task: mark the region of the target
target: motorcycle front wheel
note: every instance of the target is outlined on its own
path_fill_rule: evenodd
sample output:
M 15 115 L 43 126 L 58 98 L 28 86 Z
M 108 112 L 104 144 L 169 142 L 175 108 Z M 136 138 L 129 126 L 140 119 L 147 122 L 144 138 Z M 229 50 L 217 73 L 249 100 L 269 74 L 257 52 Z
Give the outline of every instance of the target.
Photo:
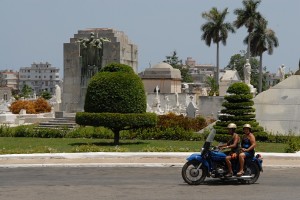
M 193 160 L 194 161 L 189 161 L 186 163 L 185 164 L 182 169 L 182 177 L 184 181 L 190 185 L 198 185 L 204 182 L 208 172 L 206 167 L 204 166 L 202 166 L 198 169 L 197 169 L 200 164 L 200 162 Z

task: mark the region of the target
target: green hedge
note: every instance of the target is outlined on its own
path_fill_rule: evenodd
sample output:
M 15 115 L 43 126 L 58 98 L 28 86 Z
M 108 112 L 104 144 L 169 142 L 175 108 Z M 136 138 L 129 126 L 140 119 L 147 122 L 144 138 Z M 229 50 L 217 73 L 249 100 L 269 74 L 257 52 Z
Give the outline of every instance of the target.
M 82 112 L 78 112 L 75 119 L 77 124 L 84 126 L 102 126 L 110 128 L 113 128 L 121 130 L 126 129 L 130 129 L 142 127 L 148 127 L 155 126 L 157 122 L 157 115 L 154 113 L 145 113 L 141 114 L 135 113 L 124 114 L 120 113 L 94 113 Z
M 223 98 L 229 102 L 247 102 L 251 101 L 252 100 L 249 100 L 253 98 L 252 94 L 248 94 L 244 95 L 241 94 L 237 95 L 229 95 L 223 96 L 225 97 Z
M 233 109 L 231 108 L 235 109 L 247 107 L 251 107 L 255 104 L 254 103 L 253 101 L 248 101 L 250 102 L 237 102 L 233 103 L 229 102 L 225 102 L 221 105 L 224 107 L 228 108 L 229 109 Z

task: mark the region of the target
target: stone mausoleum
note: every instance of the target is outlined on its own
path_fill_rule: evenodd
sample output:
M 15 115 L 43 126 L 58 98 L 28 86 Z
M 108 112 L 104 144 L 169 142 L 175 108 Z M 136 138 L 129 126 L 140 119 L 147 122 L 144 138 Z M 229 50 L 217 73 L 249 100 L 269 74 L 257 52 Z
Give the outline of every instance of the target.
M 139 73 L 139 75 L 143 82 L 145 89 L 146 93 L 155 93 L 156 91 L 156 87 L 160 88 L 159 89 L 159 93 L 166 93 L 168 94 L 181 93 L 181 73 L 179 69 L 174 69 L 171 65 L 162 62 L 149 68 L 146 68 L 143 72 Z
M 290 133 L 300 136 L 300 69 L 295 74 L 282 81 L 270 89 L 259 94 L 254 98 L 254 106 L 256 110 L 256 119 L 260 124 L 263 127 L 268 131 L 274 134 L 282 134 L 286 135 Z
M 110 63 L 115 62 L 128 65 L 132 67 L 137 74 L 138 68 L 138 50 L 137 46 L 130 41 L 125 33 L 121 31 L 116 30 L 107 28 L 94 28 L 92 29 L 79 30 L 77 34 L 74 34 L 74 38 L 70 38 L 70 43 L 64 43 L 64 78 L 62 98 L 62 111 L 71 113 L 72 112 L 83 111 L 86 91 L 88 83 L 88 80 L 84 80 L 85 84 L 82 84 L 82 58 L 80 50 L 80 44 L 78 41 L 85 38 L 89 39 L 92 33 L 96 40 L 102 38 L 107 38 L 111 41 L 103 44 L 102 67 Z

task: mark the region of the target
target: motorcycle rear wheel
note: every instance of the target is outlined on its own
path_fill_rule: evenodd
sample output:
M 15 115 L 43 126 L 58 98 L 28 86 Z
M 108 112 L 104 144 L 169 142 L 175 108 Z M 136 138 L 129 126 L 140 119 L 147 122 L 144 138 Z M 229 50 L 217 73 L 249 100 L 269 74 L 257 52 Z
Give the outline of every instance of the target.
M 182 177 L 184 181 L 190 185 L 198 185 L 204 182 L 205 179 L 208 173 L 207 169 L 206 167 L 202 165 L 197 171 L 197 169 L 200 163 L 198 161 L 192 160 L 194 161 L 189 161 L 186 163 L 185 164 L 182 169 Z
M 252 162 L 247 162 L 245 168 L 245 175 L 250 175 L 251 177 L 250 181 L 249 179 L 248 182 L 250 184 L 254 184 L 258 179 L 260 175 L 260 171 L 259 168 L 256 163 Z

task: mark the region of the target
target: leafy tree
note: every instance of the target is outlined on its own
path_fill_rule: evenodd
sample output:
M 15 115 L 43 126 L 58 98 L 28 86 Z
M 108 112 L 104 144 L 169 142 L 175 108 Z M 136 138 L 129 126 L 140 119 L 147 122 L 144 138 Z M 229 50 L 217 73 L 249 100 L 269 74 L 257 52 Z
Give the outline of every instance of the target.
M 238 126 L 237 133 L 242 134 L 242 127 L 245 123 L 252 125 L 252 132 L 261 139 L 263 137 L 267 134 L 263 132 L 263 128 L 259 126 L 259 123 L 255 119 L 255 110 L 253 107 L 254 103 L 252 99 L 253 97 L 247 84 L 240 82 L 234 83 L 228 88 L 227 93 L 229 94 L 224 97 L 225 100 L 222 105 L 225 108 L 221 110 L 221 114 L 218 119 L 221 120 L 216 123 L 215 128 L 218 134 L 227 134 L 227 125 L 230 123 L 234 123 Z
M 192 76 L 187 72 L 189 71 L 188 69 L 183 67 L 183 64 L 181 59 L 177 56 L 177 52 L 175 51 L 173 51 L 171 56 L 166 56 L 166 60 L 162 61 L 169 64 L 174 68 L 180 70 L 182 78 L 182 82 L 190 83 L 193 82 Z
M 228 13 L 228 8 L 227 8 L 222 11 L 218 11 L 216 7 L 214 7 L 208 12 L 206 12 L 202 13 L 202 17 L 208 21 L 200 27 L 203 32 L 201 39 L 205 41 L 206 45 L 210 46 L 211 42 L 216 43 L 217 47 L 216 62 L 217 60 L 217 69 L 216 82 L 218 86 L 219 84 L 219 44 L 221 41 L 223 45 L 226 45 L 226 41 L 228 36 L 228 32 L 230 32 L 234 33 L 235 31 L 231 23 L 225 22 L 225 18 Z
M 51 93 L 47 91 L 42 91 L 40 95 L 41 97 L 47 100 L 51 99 L 52 97 Z
M 111 129 L 114 133 L 114 144 L 119 144 L 119 139 L 120 131 L 139 128 L 156 126 L 157 116 L 153 113 L 146 113 L 146 97 L 143 84 L 140 78 L 136 75 L 131 67 L 123 64 L 113 63 L 106 66 L 90 80 L 87 91 L 84 108 L 85 112 L 80 112 L 76 113 L 76 123 L 80 125 L 103 126 Z
M 278 39 L 275 34 L 275 32 L 271 29 L 267 28 L 267 21 L 263 19 L 261 19 L 261 20 L 255 23 L 254 30 L 252 34 L 251 35 L 251 41 L 250 48 L 251 54 L 255 56 L 259 56 L 260 60 L 259 70 L 258 89 L 258 93 L 262 92 L 262 81 L 263 77 L 262 66 L 262 57 L 264 52 L 267 51 L 270 56 L 273 53 L 274 47 L 278 47 L 279 45 Z M 249 36 L 247 36 L 244 41 L 244 43 L 248 43 L 246 42 L 249 41 Z
M 33 90 L 31 87 L 25 84 L 22 89 L 21 92 L 21 96 L 25 98 L 30 98 L 28 97 L 32 94 Z
M 250 44 L 251 38 L 250 36 L 254 29 L 255 23 L 263 18 L 261 14 L 258 12 L 257 11 L 258 5 L 259 5 L 261 1 L 259 0 L 243 0 L 243 8 L 239 8 L 234 10 L 234 14 L 237 15 L 237 18 L 233 23 L 235 27 L 239 28 L 243 26 L 244 26 L 247 28 L 248 34 L 248 39 L 247 44 L 248 42 L 247 55 L 248 53 L 247 58 L 250 59 Z

